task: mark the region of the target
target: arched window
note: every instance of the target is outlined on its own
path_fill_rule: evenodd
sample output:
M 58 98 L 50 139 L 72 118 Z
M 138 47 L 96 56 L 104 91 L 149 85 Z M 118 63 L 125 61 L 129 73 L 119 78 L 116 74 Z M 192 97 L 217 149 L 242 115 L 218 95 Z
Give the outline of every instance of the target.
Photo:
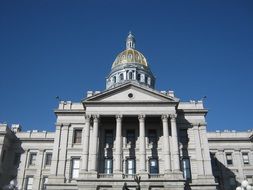
M 137 74 L 137 80 L 140 81 L 141 75 L 139 74 Z
M 129 72 L 129 80 L 132 80 L 133 78 L 133 73 L 131 72 Z
M 120 76 L 120 80 L 121 82 L 124 78 L 123 73 L 121 73 Z
M 113 79 L 113 83 L 116 83 L 116 76 L 114 76 Z

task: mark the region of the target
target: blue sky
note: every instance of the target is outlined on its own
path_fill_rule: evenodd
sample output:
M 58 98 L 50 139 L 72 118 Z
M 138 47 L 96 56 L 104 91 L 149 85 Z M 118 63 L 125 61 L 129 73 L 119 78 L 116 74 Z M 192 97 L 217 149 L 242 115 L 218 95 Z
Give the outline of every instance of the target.
M 137 49 L 145 55 L 153 72 L 157 78 L 156 89 L 161 90 L 172 89 L 182 101 L 197 100 L 206 95 L 205 105 L 209 110 L 207 118 L 209 130 L 225 129 L 246 130 L 253 128 L 252 101 L 253 93 L 253 1 L 214 0 L 198 1 L 154 1 L 113 1 L 109 0 L 105 1 L 64 1 L 52 0 L 37 1 L 31 0 L 19 1 L 1 0 L 0 5 L 0 66 L 1 70 L 0 87 L 0 122 L 19 123 L 23 126 L 23 130 L 29 130 L 33 129 L 54 131 L 55 117 L 53 111 L 57 106 L 56 95 L 64 100 L 79 101 L 85 96 L 87 90 L 105 90 L 105 79 L 117 54 L 124 49 L 124 41 L 130 29 L 135 35 L 137 42 Z

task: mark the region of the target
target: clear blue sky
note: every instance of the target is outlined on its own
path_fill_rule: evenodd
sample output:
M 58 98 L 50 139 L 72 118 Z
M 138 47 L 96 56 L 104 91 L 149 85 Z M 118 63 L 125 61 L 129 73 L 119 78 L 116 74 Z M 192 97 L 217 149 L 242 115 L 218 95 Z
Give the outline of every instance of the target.
M 55 117 L 53 111 L 57 106 L 56 96 L 60 96 L 62 100 L 80 101 L 85 95 L 87 90 L 105 90 L 105 79 L 117 54 L 124 49 L 124 41 L 130 29 L 135 35 L 137 42 L 137 47 L 146 57 L 157 80 L 156 89 L 161 90 L 172 89 L 183 102 L 192 99 L 197 100 L 206 95 L 205 105 L 209 110 L 207 121 L 209 130 L 224 129 L 248 130 L 253 128 L 253 7 L 253 1 L 214 0 L 174 1 L 163 1 L 159 0 L 149 1 L 124 1 L 120 0 L 94 1 L 46 0 L 40 1 L 28 0 L 22 1 L 0 0 L 0 66 L 1 70 L 0 87 L 0 122 L 15 123 L 20 123 L 24 130 L 36 129 L 54 131 Z

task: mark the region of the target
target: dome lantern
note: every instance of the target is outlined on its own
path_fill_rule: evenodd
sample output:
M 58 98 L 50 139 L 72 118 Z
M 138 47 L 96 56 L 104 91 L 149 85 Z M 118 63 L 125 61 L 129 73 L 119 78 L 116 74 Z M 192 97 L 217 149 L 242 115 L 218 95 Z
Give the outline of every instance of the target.
M 130 32 L 132 31 L 130 31 L 126 40 L 126 49 L 135 49 L 135 38 L 133 34 Z

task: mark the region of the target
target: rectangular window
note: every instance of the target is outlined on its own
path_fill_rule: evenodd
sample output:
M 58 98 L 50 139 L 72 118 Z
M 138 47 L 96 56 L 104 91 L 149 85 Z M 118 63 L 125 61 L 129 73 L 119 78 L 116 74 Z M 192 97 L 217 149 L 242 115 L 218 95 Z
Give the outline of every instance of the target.
M 46 190 L 46 185 L 48 182 L 48 178 L 49 177 L 45 176 L 43 178 L 43 185 L 42 190 Z
M 21 154 L 19 153 L 15 153 L 15 155 L 13 163 L 14 166 L 18 166 L 20 162 L 20 160 Z
M 127 130 L 127 144 L 130 144 L 131 146 L 135 145 L 135 130 Z
M 151 158 L 149 161 L 150 174 L 158 174 L 159 172 L 158 164 L 158 160 L 155 158 Z
M 46 153 L 45 164 L 45 166 L 50 166 L 52 161 L 52 153 Z
M 253 185 L 253 176 L 246 176 L 246 179 L 249 183 L 249 185 Z
M 226 153 L 226 157 L 227 165 L 233 165 L 232 153 Z
M 249 157 L 247 152 L 242 153 L 242 156 L 244 165 L 248 165 L 249 163 Z
M 104 167 L 104 173 L 107 174 L 112 174 L 113 170 L 113 162 L 111 158 L 105 158 Z
M 113 130 L 106 130 L 105 133 L 105 144 L 111 146 L 113 145 Z
M 75 179 L 79 177 L 79 171 L 80 163 L 80 159 L 78 158 L 74 158 L 72 159 L 72 163 L 71 178 L 74 179 Z
M 74 132 L 74 141 L 72 141 L 76 144 L 81 144 L 82 136 L 82 130 L 80 129 L 75 129 Z
M 188 158 L 184 158 L 182 159 L 182 163 L 183 175 L 184 179 L 189 180 L 191 179 L 191 174 L 190 163 L 190 159 Z
M 36 161 L 36 159 L 37 153 L 31 153 L 30 156 L 29 161 L 29 165 L 35 165 Z
M 33 178 L 34 177 L 30 176 L 26 178 L 26 183 L 25 190 L 32 190 L 33 182 Z
M 211 163 L 212 167 L 214 168 L 218 166 L 218 163 L 215 153 L 210 153 Z
M 130 175 L 134 175 L 136 171 L 135 168 L 135 159 L 127 159 L 127 164 L 126 169 L 127 167 L 127 172 L 126 173 Z
M 154 145 L 158 144 L 157 143 L 157 135 L 156 130 L 152 130 L 154 129 L 148 131 L 148 137 L 149 143 L 153 144 Z

